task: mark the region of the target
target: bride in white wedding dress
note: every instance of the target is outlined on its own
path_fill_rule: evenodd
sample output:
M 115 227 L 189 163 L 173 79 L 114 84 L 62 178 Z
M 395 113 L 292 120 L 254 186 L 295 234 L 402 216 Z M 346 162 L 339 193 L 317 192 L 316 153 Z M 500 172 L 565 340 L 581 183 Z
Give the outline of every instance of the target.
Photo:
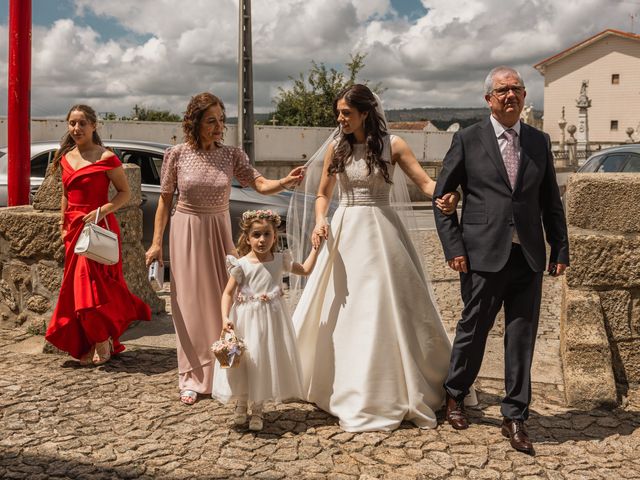
M 444 405 L 445 393 L 443 384 L 447 374 L 451 347 L 416 250 L 399 214 L 392 204 L 393 192 L 406 186 L 405 177 L 394 172 L 399 168 L 428 196 L 432 195 L 436 183 L 423 171 L 405 140 L 388 134 L 378 98 L 364 85 L 355 85 L 342 92 L 334 104 L 339 126 L 331 141 L 327 143 L 315 205 L 315 224 L 310 241 L 316 248 L 325 240 L 315 268 L 303 291 L 293 316 L 301 359 L 304 392 L 307 400 L 339 418 L 341 428 L 352 432 L 396 429 L 404 419 L 422 428 L 434 428 L 437 424 L 435 411 Z M 446 213 L 454 212 L 459 196 L 449 193 L 438 206 Z M 329 225 L 326 220 L 336 182 L 339 188 L 339 202 Z M 294 251 L 297 257 L 304 252 Z

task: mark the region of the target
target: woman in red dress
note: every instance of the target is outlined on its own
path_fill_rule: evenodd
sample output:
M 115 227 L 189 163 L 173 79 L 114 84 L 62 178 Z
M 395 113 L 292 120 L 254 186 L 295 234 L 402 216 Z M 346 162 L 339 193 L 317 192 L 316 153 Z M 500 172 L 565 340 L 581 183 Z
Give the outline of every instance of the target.
M 78 359 L 81 365 L 99 365 L 107 362 L 112 354 L 122 352 L 125 347 L 117 340 L 133 320 L 150 320 L 150 308 L 129 291 L 122 272 L 122 255 L 116 265 L 104 265 L 74 253 L 75 244 L 85 224 L 95 221 L 97 209 L 100 208 L 99 225 L 108 227 L 118 235 L 120 245 L 120 229 L 113 213 L 125 204 L 131 195 L 121 162 L 113 153 L 104 147 L 96 131 L 97 118 L 94 109 L 85 105 L 74 105 L 67 114 L 68 130 L 54 159 L 54 170 L 61 167 L 63 187 L 60 228 L 65 245 L 65 268 L 58 301 L 46 334 L 47 341 Z M 111 182 L 118 192 L 111 201 L 107 197 Z

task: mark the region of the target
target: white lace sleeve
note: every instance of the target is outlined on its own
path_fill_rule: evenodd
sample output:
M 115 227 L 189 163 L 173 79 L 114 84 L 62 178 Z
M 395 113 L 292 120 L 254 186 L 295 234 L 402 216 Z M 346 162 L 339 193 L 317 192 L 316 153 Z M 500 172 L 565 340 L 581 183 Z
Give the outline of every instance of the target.
M 244 278 L 244 273 L 241 266 L 239 261 L 236 257 L 231 255 L 226 255 L 226 264 L 227 270 L 232 277 L 235 278 L 238 283 L 241 284 Z
M 291 252 L 288 250 L 286 250 L 282 252 L 283 271 L 286 272 L 291 272 L 292 264 L 293 264 L 293 260 Z

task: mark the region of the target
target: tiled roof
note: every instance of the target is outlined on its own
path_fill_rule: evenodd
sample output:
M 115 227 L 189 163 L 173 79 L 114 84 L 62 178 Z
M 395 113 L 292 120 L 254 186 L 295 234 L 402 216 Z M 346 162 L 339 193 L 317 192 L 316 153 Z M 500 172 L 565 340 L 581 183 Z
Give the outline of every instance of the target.
M 544 74 L 544 68 L 548 65 L 568 56 L 579 50 L 592 44 L 606 36 L 613 35 L 640 41 L 640 35 L 635 34 L 633 33 L 625 32 L 613 29 L 607 29 L 593 36 L 566 49 L 559 53 L 545 59 L 534 65 L 537 70 Z

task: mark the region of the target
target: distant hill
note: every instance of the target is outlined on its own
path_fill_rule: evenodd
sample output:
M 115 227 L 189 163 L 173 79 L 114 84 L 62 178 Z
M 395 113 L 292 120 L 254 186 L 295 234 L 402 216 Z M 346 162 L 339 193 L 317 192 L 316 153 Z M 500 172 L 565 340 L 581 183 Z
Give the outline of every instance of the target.
M 488 108 L 426 108 L 394 109 L 385 111 L 388 120 L 395 122 L 408 122 L 429 120 L 433 124 L 439 129 L 445 130 L 453 123 L 459 123 L 463 128 L 485 118 L 488 114 Z

